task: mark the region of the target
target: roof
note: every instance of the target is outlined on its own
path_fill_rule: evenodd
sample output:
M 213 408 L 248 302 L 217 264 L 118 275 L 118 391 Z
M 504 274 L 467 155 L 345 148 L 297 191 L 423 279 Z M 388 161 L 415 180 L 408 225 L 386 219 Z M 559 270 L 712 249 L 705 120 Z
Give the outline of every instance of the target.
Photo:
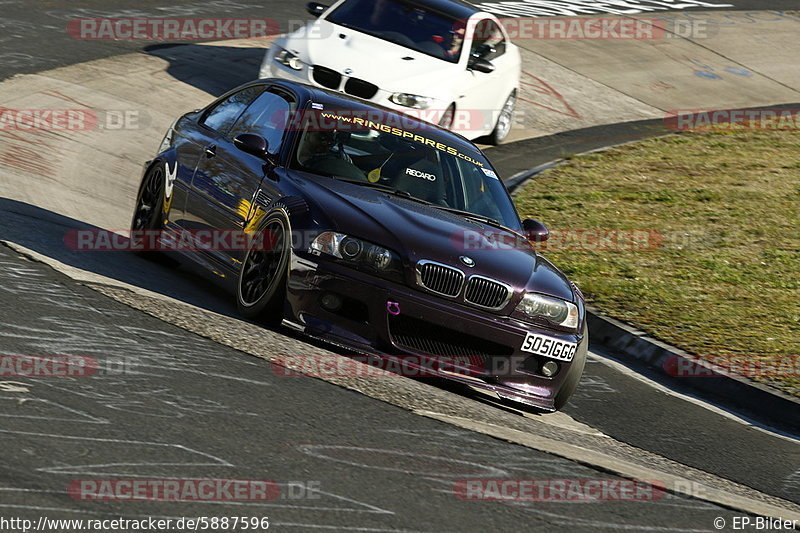
M 467 3 L 460 0 L 401 0 L 402 2 L 419 5 L 451 16 L 458 19 L 466 19 L 480 11 L 476 6 Z

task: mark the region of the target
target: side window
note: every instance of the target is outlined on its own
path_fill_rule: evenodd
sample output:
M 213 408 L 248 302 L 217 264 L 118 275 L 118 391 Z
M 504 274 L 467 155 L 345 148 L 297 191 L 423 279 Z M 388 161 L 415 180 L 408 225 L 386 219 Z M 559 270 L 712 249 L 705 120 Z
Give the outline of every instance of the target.
M 478 22 L 475 26 L 470 53 L 472 55 L 476 54 L 480 57 L 490 61 L 504 54 L 506 46 L 502 31 L 493 20 L 485 19 Z
M 267 140 L 269 153 L 276 154 L 280 149 L 287 122 L 294 107 L 295 106 L 279 93 L 268 90 L 258 96 L 255 100 L 241 115 L 227 136 L 231 139 L 240 134 L 249 133 L 260 135 Z
M 202 120 L 202 124 L 223 134 L 227 132 L 241 114 L 259 93 L 263 90 L 263 86 L 256 86 L 247 88 L 232 95 L 218 104 L 208 112 Z

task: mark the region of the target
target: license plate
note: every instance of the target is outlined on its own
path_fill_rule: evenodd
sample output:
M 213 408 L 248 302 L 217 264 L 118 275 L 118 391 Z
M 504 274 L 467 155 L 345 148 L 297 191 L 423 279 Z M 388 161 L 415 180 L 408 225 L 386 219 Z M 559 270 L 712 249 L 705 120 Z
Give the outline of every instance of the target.
M 568 362 L 572 360 L 576 351 L 578 344 L 571 342 L 563 341 L 547 336 L 528 332 L 520 350 Z

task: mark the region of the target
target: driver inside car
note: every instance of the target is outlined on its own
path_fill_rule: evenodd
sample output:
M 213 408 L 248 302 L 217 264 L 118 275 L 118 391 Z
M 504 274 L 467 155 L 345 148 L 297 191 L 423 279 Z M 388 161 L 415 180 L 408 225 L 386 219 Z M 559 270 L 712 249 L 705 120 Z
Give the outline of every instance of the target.
M 449 34 L 449 39 L 446 40 L 442 39 L 442 46 L 444 49 L 445 58 L 456 58 L 460 54 L 466 31 L 466 21 L 459 19 L 454 22 Z
M 349 138 L 349 132 L 331 131 L 318 131 L 308 130 L 303 136 L 297 155 L 299 162 L 308 169 L 330 175 L 336 175 L 353 179 L 366 180 L 364 172 L 355 165 L 349 155 L 345 152 L 343 143 Z

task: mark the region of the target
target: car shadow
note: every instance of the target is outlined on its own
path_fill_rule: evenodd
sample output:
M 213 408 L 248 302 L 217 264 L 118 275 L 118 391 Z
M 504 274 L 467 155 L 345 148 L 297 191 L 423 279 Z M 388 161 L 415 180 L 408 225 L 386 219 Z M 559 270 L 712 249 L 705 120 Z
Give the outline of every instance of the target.
M 319 348 L 335 352 L 341 355 L 351 355 L 351 351 L 339 348 L 286 327 L 273 327 L 243 318 L 238 312 L 231 288 L 232 282 L 225 282 L 188 260 L 182 260 L 175 254 L 156 253 L 146 258 L 124 249 L 128 239 L 120 236 L 114 242 L 120 251 L 75 250 L 76 231 L 104 231 L 100 227 L 27 203 L 7 198 L 0 197 L 0 241 L 12 243 L 73 268 L 109 279 L 98 279 L 95 283 L 105 285 L 117 285 L 115 281 L 152 292 L 204 310 L 258 325 Z
M 220 285 L 209 283 L 209 278 L 201 275 L 164 254 L 155 254 L 153 259 L 147 259 L 129 251 L 111 251 L 77 250 L 67 243 L 76 243 L 76 230 L 103 231 L 99 227 L 30 204 L 7 198 L 0 198 L 0 240 L 14 243 L 71 267 L 160 294 L 194 306 L 228 316 L 237 316 L 233 297 Z M 114 245 L 123 249 L 128 239 L 120 237 Z
M 267 47 L 243 47 L 191 44 L 159 44 L 143 48 L 145 53 L 168 61 L 167 73 L 176 79 L 217 97 L 238 86 L 258 78 L 260 66 Z

